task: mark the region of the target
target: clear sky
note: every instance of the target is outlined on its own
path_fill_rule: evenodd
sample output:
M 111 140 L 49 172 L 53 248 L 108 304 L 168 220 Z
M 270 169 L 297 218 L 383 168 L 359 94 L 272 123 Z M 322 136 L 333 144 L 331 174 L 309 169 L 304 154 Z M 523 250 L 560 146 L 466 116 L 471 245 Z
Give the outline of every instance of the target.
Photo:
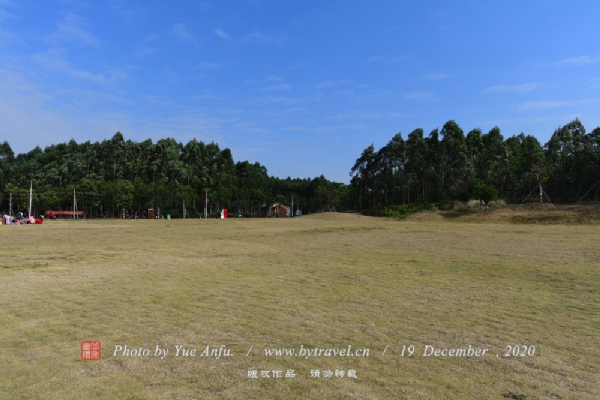
M 312 177 L 323 174 L 329 179 L 348 183 L 350 169 L 362 151 L 373 142 L 378 150 L 400 131 L 405 139 L 412 130 L 421 126 L 427 133 L 452 118 L 466 131 L 479 127 L 485 132 L 498 125 L 505 138 L 522 132 L 536 136 L 544 145 L 556 128 L 578 117 L 589 132 L 600 124 L 600 1 L 492 1 L 304 1 L 266 1 L 0 0 L 0 141 L 8 140 L 15 153 L 70 140 L 99 141 L 112 137 L 118 131 L 133 141 L 171 137 L 185 143 L 193 138 L 231 148 L 235 161 L 261 162 L 275 177 Z

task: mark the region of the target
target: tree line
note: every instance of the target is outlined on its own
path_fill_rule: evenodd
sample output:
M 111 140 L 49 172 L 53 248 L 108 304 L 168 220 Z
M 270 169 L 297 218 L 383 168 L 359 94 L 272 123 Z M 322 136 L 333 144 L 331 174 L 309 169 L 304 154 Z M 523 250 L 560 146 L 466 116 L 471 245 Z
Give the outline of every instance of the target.
M 473 188 L 491 187 L 499 197 L 509 202 L 521 202 L 540 182 L 551 200 L 558 203 L 575 202 L 600 180 L 600 126 L 588 134 L 580 121 L 576 119 L 566 125 L 556 129 L 551 138 L 544 146 L 534 137 L 522 133 L 505 139 L 497 126 L 486 133 L 477 128 L 465 133 L 454 120 L 447 121 L 441 130 L 435 129 L 426 136 L 422 128 L 414 129 L 405 140 L 399 132 L 383 147 L 376 151 L 373 145 L 367 147 L 356 161 L 350 171 L 351 181 L 350 185 L 356 196 L 355 200 L 356 208 L 362 210 L 413 203 L 433 203 L 451 200 L 467 200 L 476 196 Z M 597 200 L 600 189 L 600 183 L 587 198 Z
M 93 143 L 71 141 L 33 150 L 15 156 L 8 142 L 0 143 L 0 207 L 7 212 L 12 198 L 13 211 L 24 211 L 28 208 L 29 184 L 33 181 L 33 205 L 36 215 L 48 209 L 72 210 L 74 189 L 78 207 L 89 217 L 120 217 L 124 208 L 136 209 L 153 208 L 174 217 L 203 215 L 205 196 L 209 198 L 208 212 L 215 217 L 223 207 L 247 216 L 261 215 L 261 205 L 279 202 L 289 206 L 293 196 L 295 206 L 305 212 L 357 210 L 363 212 L 391 207 L 425 205 L 494 195 L 514 204 L 520 202 L 541 183 L 553 203 L 575 202 L 600 180 L 600 126 L 587 134 L 581 121 L 577 119 L 559 127 L 544 146 L 534 137 L 522 133 L 505 139 L 497 126 L 486 133 L 477 128 L 465 133 L 453 119 L 426 135 L 423 129 L 417 127 L 404 139 L 400 132 L 378 151 L 370 144 L 350 168 L 350 185 L 329 181 L 325 177 L 285 179 L 269 176 L 266 166 L 246 161 L 234 162 L 230 149 L 221 149 L 215 142 L 207 144 L 194 139 L 185 144 L 170 138 L 137 142 L 126 140 L 119 131 L 111 139 Z M 597 200 L 600 190 L 600 183 L 587 195 L 586 200 Z
M 7 141 L 0 144 L 0 202 L 2 209 L 8 211 L 10 201 L 14 211 L 26 211 L 28 207 L 30 182 L 33 181 L 33 206 L 37 215 L 48 209 L 69 210 L 73 209 L 73 193 L 75 189 L 77 208 L 89 217 L 120 217 L 123 209 L 160 209 L 162 214 L 180 218 L 185 211 L 189 217 L 198 217 L 204 214 L 205 197 L 209 199 L 208 212 L 215 217 L 223 207 L 247 216 L 259 216 L 262 204 L 280 202 L 289 206 L 294 195 L 294 204 L 304 212 L 315 212 L 330 208 L 327 189 L 345 186 L 327 180 L 322 176 L 312 179 L 281 179 L 269 176 L 266 167 L 257 162 L 253 164 L 247 161 L 235 163 L 229 149 L 220 149 L 218 144 L 191 140 L 185 145 L 171 138 L 162 139 L 154 143 L 149 139 L 140 143 L 125 139 L 119 131 L 108 141 L 78 143 L 74 140 L 41 149 L 37 147 L 27 153 L 15 155 Z

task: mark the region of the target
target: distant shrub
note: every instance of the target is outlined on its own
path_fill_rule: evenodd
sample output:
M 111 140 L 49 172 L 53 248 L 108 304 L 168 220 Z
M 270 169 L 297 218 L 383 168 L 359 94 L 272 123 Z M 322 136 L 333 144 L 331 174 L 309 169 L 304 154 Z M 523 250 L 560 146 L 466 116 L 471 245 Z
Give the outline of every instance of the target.
M 413 203 L 411 204 L 394 205 L 387 207 L 375 207 L 371 209 L 366 212 L 367 215 L 382 217 L 403 218 L 407 217 L 409 215 L 419 212 L 421 212 L 426 209 L 426 205 Z
M 453 204 L 453 205 L 452 209 L 456 211 L 462 212 L 466 212 L 471 211 L 470 207 L 469 207 L 468 203 L 463 202 L 458 200 L 455 200 Z
M 444 211 L 448 211 L 452 209 L 453 207 L 453 203 L 449 202 L 444 202 L 440 203 L 436 203 L 436 206 L 439 210 Z

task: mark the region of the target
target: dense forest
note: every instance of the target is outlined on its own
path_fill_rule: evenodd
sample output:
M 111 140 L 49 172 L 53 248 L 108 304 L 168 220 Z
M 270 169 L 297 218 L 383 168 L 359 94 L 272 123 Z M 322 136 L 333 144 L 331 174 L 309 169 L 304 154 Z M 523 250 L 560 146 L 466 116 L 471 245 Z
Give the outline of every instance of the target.
M 465 135 L 463 131 L 455 121 L 450 120 L 440 130 L 435 129 L 426 136 L 421 128 L 413 130 L 404 140 L 401 134 L 397 134 L 383 147 L 376 152 L 373 145 L 365 149 L 351 169 L 351 188 L 357 192 L 357 209 L 365 210 L 410 203 L 428 204 L 453 200 L 465 200 L 484 196 L 504 199 L 508 202 L 519 203 L 541 183 L 549 199 L 556 203 L 576 202 L 600 180 L 600 126 L 588 134 L 581 122 L 577 119 L 564 126 L 558 128 L 544 146 L 533 136 L 522 134 L 504 139 L 497 126 L 485 134 L 479 129 L 473 129 Z M 600 183 L 584 198 L 597 201 L 600 189 Z
M 10 201 L 14 211 L 24 211 L 28 208 L 29 186 L 33 180 L 33 206 L 36 215 L 48 209 L 69 210 L 73 208 L 73 194 L 75 190 L 78 208 L 88 217 L 120 217 L 124 208 L 142 209 L 147 208 L 161 209 L 163 215 L 181 217 L 185 211 L 189 217 L 198 217 L 204 214 L 204 198 L 208 195 L 210 212 L 214 217 L 222 207 L 247 216 L 261 216 L 261 205 L 278 202 L 289 205 L 293 195 L 295 207 L 306 213 L 335 210 L 369 211 L 409 204 L 429 204 L 476 198 L 502 198 L 509 202 L 521 202 L 541 182 L 547 195 L 556 203 L 578 201 L 600 178 L 600 127 L 587 134 L 581 122 L 577 119 L 555 131 L 549 142 L 543 146 L 535 137 L 522 134 L 504 139 L 497 126 L 486 133 L 476 128 L 465 134 L 455 121 L 448 121 L 441 130 L 435 129 L 426 136 L 421 128 L 415 129 L 404 139 L 400 133 L 393 136 L 387 145 L 376 151 L 373 144 L 365 149 L 350 170 L 350 185 L 328 181 L 324 176 L 312 179 L 282 179 L 269 176 L 266 167 L 258 163 L 234 162 L 230 149 L 220 149 L 216 143 L 207 144 L 193 140 L 184 145 L 171 138 L 139 142 L 127 141 L 119 131 L 109 140 L 94 143 L 70 141 L 15 156 L 8 142 L 0 143 L 0 207 L 8 211 Z M 600 183 L 586 196 L 586 200 L 597 200 L 600 189 Z
M 43 214 L 47 209 L 72 210 L 75 190 L 78 211 L 84 211 L 87 217 L 122 217 L 124 208 L 139 209 L 152 208 L 164 215 L 180 216 L 198 217 L 204 214 L 205 197 L 209 199 L 209 213 L 217 216 L 221 208 L 228 208 L 247 217 L 261 215 L 261 204 L 280 202 L 289 206 L 294 195 L 294 209 L 310 212 L 333 208 L 327 198 L 328 188 L 341 188 L 345 186 L 327 181 L 323 176 L 312 179 L 281 179 L 268 176 L 267 169 L 258 163 L 234 162 L 230 149 L 220 149 L 216 143 L 207 144 L 193 140 L 184 145 L 171 138 L 162 139 L 153 144 L 150 139 L 137 143 L 126 139 L 118 131 L 111 139 L 93 143 L 78 143 L 74 140 L 42 149 L 38 147 L 25 154 L 15 155 L 6 141 L 0 145 L 0 203 L 3 210 L 8 211 L 10 202 L 14 212 L 28 210 L 30 181 L 33 181 L 33 207 L 36 214 Z

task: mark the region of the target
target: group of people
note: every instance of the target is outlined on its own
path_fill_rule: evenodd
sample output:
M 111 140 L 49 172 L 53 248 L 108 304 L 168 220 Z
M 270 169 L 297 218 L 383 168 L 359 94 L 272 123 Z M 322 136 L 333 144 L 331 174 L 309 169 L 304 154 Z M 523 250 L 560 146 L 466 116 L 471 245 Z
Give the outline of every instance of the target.
M 15 225 L 38 224 L 43 224 L 43 217 L 39 218 L 35 218 L 32 216 L 28 217 L 24 217 L 22 213 L 17 213 L 16 217 L 10 215 L 3 211 L 2 220 L 0 225 Z

